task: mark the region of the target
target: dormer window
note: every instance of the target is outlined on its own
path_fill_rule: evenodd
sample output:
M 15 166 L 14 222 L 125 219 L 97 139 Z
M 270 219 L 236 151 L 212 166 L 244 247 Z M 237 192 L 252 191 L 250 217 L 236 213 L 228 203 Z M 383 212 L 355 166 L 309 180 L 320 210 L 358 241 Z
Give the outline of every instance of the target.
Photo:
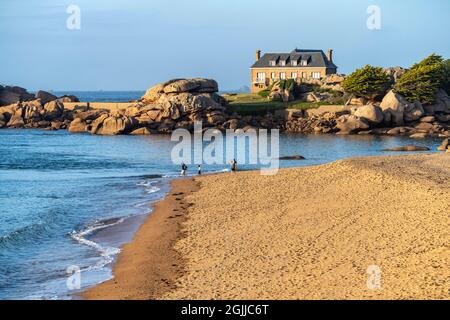
M 307 66 L 308 62 L 307 60 L 301 60 L 300 63 L 301 66 Z
M 296 60 L 291 60 L 291 65 L 293 66 L 297 66 L 298 65 L 298 61 Z
M 281 66 L 286 66 L 286 60 L 281 60 L 280 63 Z
M 270 62 L 270 66 L 276 66 L 276 61 L 274 60 L 270 60 L 269 64 Z

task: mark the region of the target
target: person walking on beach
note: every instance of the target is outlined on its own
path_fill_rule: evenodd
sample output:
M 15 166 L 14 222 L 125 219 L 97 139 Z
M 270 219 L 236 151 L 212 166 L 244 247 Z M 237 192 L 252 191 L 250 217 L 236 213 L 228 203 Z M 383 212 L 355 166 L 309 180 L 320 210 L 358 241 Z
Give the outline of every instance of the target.
M 236 159 L 234 159 L 230 162 L 231 166 L 231 170 L 232 172 L 236 172 L 237 170 L 237 163 Z
M 198 165 L 197 167 L 197 171 L 198 175 L 201 175 L 202 173 L 201 169 L 201 165 Z
M 181 176 L 185 176 L 186 175 L 187 167 L 185 163 L 182 163 L 181 168 Z

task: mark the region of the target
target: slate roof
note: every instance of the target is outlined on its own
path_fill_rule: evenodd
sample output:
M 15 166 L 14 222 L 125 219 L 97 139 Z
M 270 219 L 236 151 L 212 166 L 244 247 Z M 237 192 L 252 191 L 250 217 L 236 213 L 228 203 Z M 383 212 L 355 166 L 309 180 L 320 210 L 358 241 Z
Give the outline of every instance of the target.
M 300 60 L 307 60 L 308 62 L 307 67 L 319 67 L 338 68 L 333 62 L 329 63 L 327 60 L 326 56 L 322 50 L 295 49 L 289 53 L 268 53 L 264 54 L 261 58 L 252 65 L 251 68 L 267 68 L 271 67 L 284 68 L 292 68 L 291 61 L 296 59 L 298 62 L 298 67 L 306 67 L 300 65 Z M 279 61 L 286 60 L 286 65 L 283 67 Z M 270 65 L 270 61 L 277 61 L 275 66 Z

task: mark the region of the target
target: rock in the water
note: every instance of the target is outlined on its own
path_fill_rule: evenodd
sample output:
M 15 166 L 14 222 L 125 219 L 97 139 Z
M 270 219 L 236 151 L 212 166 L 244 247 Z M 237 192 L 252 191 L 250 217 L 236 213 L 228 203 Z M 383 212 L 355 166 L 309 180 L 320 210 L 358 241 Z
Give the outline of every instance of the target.
M 294 155 L 290 156 L 285 156 L 279 157 L 279 160 L 304 160 L 305 158 L 303 156 L 299 155 Z
M 383 151 L 419 151 L 426 151 L 431 150 L 427 147 L 417 146 L 399 146 L 401 147 L 397 147 L 385 149 Z
M 415 133 L 409 136 L 411 137 L 409 138 L 422 139 L 424 138 L 427 137 L 427 133 L 423 133 L 423 132 L 421 133 Z
M 366 105 L 357 108 L 354 114 L 355 116 L 366 119 L 369 123 L 378 124 L 382 122 L 383 120 L 383 114 L 382 110 L 378 106 L 370 105 Z
M 97 129 L 92 133 L 103 135 L 114 135 L 127 133 L 132 130 L 134 124 L 136 124 L 136 120 L 132 117 L 112 116 L 107 116 Z
M 391 135 L 397 135 L 412 134 L 417 132 L 418 131 L 414 128 L 410 127 L 394 127 L 396 128 L 389 129 L 386 133 L 386 134 Z
M 339 117 L 336 121 L 336 128 L 340 130 L 337 134 L 347 134 L 354 133 L 359 131 L 364 130 L 369 128 L 369 125 L 367 121 L 354 115 L 344 115 Z
M 139 128 L 134 130 L 129 134 L 133 135 L 150 135 L 151 133 L 149 129 L 145 127 L 141 128 Z
M 8 127 L 15 128 L 20 128 L 24 127 L 25 123 L 23 118 L 22 115 L 18 114 L 17 114 L 12 115 L 12 116 L 7 124 Z
M 87 130 L 87 125 L 85 121 L 80 118 L 75 118 L 70 124 L 68 130 L 68 131 L 73 133 L 86 132 Z
M 49 102 L 44 105 L 44 119 L 50 121 L 58 118 L 61 117 L 64 111 L 64 104 L 58 101 L 54 100 L 54 101 Z

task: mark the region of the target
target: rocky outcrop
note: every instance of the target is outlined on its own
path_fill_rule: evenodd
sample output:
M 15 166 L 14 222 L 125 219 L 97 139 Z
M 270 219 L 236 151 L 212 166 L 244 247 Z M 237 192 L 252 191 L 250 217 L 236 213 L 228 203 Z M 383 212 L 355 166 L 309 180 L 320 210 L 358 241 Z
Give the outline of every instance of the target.
M 363 118 L 361 118 L 355 115 L 344 115 L 339 117 L 336 121 L 336 128 L 340 130 L 337 134 L 348 134 L 355 133 L 359 131 L 364 130 L 369 128 L 369 123 Z
M 404 123 L 404 114 L 406 106 L 409 103 L 400 95 L 391 90 L 386 95 L 381 102 L 380 107 L 383 112 L 384 118 L 384 122 L 389 125 L 390 124 L 397 126 L 402 126 Z
M 1 101 L 17 101 L 8 105 L 0 107 L 0 118 L 1 119 L 0 127 L 21 128 L 39 128 L 53 130 L 66 129 L 72 120 L 72 113 L 64 110 L 64 105 L 56 96 L 44 91 L 39 91 L 34 95 L 29 94 L 25 89 L 17 87 L 6 87 L 2 88 L 3 96 L 9 98 Z M 7 94 L 4 95 L 6 89 Z
M 0 106 L 5 106 L 13 104 L 19 102 L 32 100 L 34 99 L 34 95 L 29 93 L 26 89 L 16 86 L 0 86 Z
M 397 152 L 414 151 L 427 151 L 431 150 L 427 147 L 419 146 L 402 146 L 400 147 L 395 147 L 382 150 L 385 151 L 393 151 Z
M 392 82 L 394 83 L 408 70 L 401 67 L 391 67 L 383 69 L 387 75 L 388 74 L 391 79 Z
M 189 92 L 202 93 L 214 93 L 218 91 L 218 85 L 216 81 L 211 79 L 205 79 L 197 78 L 195 79 L 175 79 L 167 81 L 168 82 L 158 84 L 147 90 L 143 97 L 142 96 L 141 101 L 145 103 L 149 103 L 156 102 L 162 95 L 167 94 L 177 94 Z
M 85 132 L 87 131 L 87 124 L 83 119 L 79 118 L 75 118 L 70 124 L 69 128 L 68 126 L 68 131 L 72 133 L 76 133 Z
M 95 127 L 91 129 L 91 133 L 95 134 L 104 135 L 112 135 L 125 134 L 130 132 L 135 127 L 136 121 L 133 117 L 129 117 L 118 115 L 109 116 L 105 117 L 103 121 L 99 122 Z
M 428 106 L 425 107 L 426 113 L 432 115 L 436 114 L 437 113 L 446 113 L 446 114 L 450 113 L 450 98 L 444 90 L 440 89 L 438 91 L 435 96 L 435 104 Z
M 444 151 L 450 149 L 450 142 L 449 138 L 447 138 L 443 140 L 441 144 L 438 148 L 439 151 Z
M 357 108 L 354 114 L 357 117 L 365 119 L 368 122 L 372 124 L 379 124 L 383 121 L 384 117 L 383 118 L 383 113 L 380 107 L 373 105 L 366 105 Z
M 70 110 L 64 109 L 64 102 L 77 102 L 77 98 L 72 96 L 56 97 L 46 92 L 41 91 L 29 100 L 24 100 L 0 107 L 0 127 L 29 128 L 40 128 L 50 130 L 68 129 L 71 133 L 88 132 L 92 134 L 111 135 L 124 134 L 143 135 L 159 133 L 171 133 L 174 129 L 182 128 L 192 131 L 196 121 L 201 121 L 203 126 L 221 130 L 278 129 L 282 131 L 306 133 L 369 134 L 405 135 L 412 138 L 437 137 L 450 137 L 450 113 L 448 108 L 450 101 L 445 92 L 438 92 L 436 96 L 436 104 L 432 106 L 423 106 L 419 103 L 410 103 L 400 95 L 392 91 L 387 94 L 381 103 L 375 102 L 366 105 L 367 100 L 359 99 L 348 105 L 323 105 L 317 108 L 304 110 L 292 109 L 276 110 L 265 114 L 241 115 L 231 112 L 227 107 L 227 101 L 217 93 L 217 82 L 209 79 L 175 79 L 156 85 L 148 90 L 139 102 L 129 105 L 126 109 L 113 111 L 91 108 L 81 103 Z M 311 93 L 312 85 L 304 83 L 299 86 L 310 86 L 305 92 Z M 316 96 L 323 93 L 319 89 L 314 100 L 321 100 Z M 24 89 L 17 91 L 24 95 Z
M 41 91 L 41 90 L 37 92 L 35 96 L 36 99 L 40 99 L 41 103 L 44 104 L 48 103 L 48 102 L 56 100 L 59 97 L 57 97 L 52 94 L 45 91 Z

